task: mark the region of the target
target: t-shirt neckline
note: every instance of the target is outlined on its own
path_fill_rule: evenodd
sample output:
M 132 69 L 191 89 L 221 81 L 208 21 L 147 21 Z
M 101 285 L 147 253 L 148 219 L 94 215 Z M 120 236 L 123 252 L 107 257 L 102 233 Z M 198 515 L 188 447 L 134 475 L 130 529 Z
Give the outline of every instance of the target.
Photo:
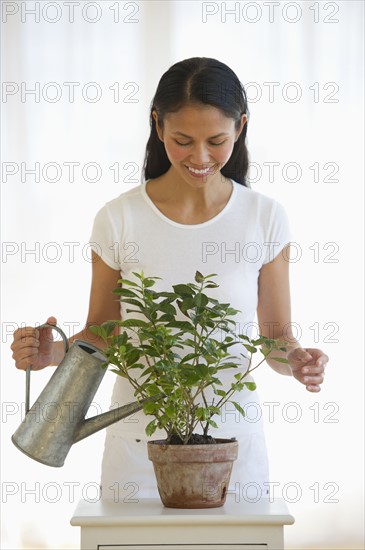
M 205 227 L 214 223 L 224 216 L 226 212 L 230 209 L 235 199 L 236 195 L 236 189 L 237 185 L 235 181 L 229 178 L 231 182 L 232 186 L 232 191 L 230 196 L 226 204 L 222 210 L 218 214 L 206 221 L 198 224 L 184 224 L 176 222 L 165 215 L 159 210 L 147 193 L 146 187 L 149 179 L 143 182 L 141 186 L 142 195 L 144 199 L 149 206 L 157 215 L 161 219 L 167 223 L 173 226 L 182 228 L 187 229 L 192 229 Z

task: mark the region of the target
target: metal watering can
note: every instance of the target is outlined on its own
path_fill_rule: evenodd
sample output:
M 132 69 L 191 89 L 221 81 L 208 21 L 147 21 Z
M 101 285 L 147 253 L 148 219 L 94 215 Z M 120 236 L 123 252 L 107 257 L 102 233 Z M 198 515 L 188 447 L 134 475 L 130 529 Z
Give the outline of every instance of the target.
M 38 328 L 49 327 L 59 332 L 63 340 L 66 354 L 33 406 L 29 409 L 30 379 L 31 365 L 26 372 L 26 395 L 25 406 L 26 414 L 21 424 L 13 435 L 12 440 L 16 447 L 31 458 L 46 465 L 57 467 L 61 467 L 72 445 L 94 433 L 140 410 L 147 399 L 131 403 L 85 420 L 85 415 L 107 369 L 102 368 L 102 364 L 107 362 L 107 358 L 99 348 L 81 340 L 75 340 L 68 350 L 67 335 L 57 326 L 45 323 Z M 54 414 L 49 415 L 53 407 Z

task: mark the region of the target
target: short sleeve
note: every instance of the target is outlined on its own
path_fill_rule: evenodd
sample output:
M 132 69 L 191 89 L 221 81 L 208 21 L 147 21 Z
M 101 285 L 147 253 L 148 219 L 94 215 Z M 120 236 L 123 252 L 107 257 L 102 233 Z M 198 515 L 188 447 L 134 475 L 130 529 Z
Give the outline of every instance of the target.
M 101 257 L 106 264 L 113 269 L 120 270 L 120 265 L 117 260 L 118 258 L 116 244 L 118 240 L 116 236 L 116 232 L 109 215 L 107 205 L 101 208 L 95 217 L 89 243 L 92 250 Z
M 264 264 L 268 263 L 275 259 L 275 258 L 291 240 L 291 231 L 288 217 L 285 209 L 279 202 L 275 201 L 272 209 L 269 223 L 267 227 L 264 246 L 265 246 L 265 257 L 263 263 Z

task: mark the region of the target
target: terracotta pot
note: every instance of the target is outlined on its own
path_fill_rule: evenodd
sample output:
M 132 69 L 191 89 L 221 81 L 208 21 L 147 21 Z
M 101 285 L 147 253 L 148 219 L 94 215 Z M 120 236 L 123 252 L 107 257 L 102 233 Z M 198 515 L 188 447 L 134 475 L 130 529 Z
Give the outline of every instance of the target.
M 148 442 L 148 457 L 153 463 L 158 489 L 162 502 L 166 507 L 179 508 L 209 508 L 222 506 L 226 499 L 226 494 L 234 461 L 237 457 L 238 451 L 238 442 L 234 440 L 222 439 L 216 439 L 217 444 L 188 445 L 168 445 L 165 440 L 160 440 Z

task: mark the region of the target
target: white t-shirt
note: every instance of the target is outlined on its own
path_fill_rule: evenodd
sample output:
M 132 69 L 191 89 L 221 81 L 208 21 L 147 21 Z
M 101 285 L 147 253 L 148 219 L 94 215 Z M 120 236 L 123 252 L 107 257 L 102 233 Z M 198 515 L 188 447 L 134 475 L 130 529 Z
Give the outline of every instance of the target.
M 93 249 L 109 267 L 120 271 L 121 278 L 134 279 L 133 272 L 143 271 L 146 276 L 162 277 L 153 289 L 159 290 L 172 290 L 173 284 L 193 282 L 196 270 L 205 275 L 215 273 L 219 288 L 209 290 L 210 295 L 224 302 L 228 302 L 241 312 L 233 318 L 237 323 L 237 331 L 252 336 L 258 336 L 258 326 L 254 323 L 258 296 L 258 278 L 261 267 L 275 258 L 290 240 L 290 232 L 286 211 L 277 201 L 232 181 L 232 193 L 224 209 L 213 218 L 201 224 L 187 225 L 174 222 L 163 214 L 154 204 L 146 192 L 146 182 L 124 193 L 107 203 L 96 215 L 90 241 Z M 148 439 L 143 429 L 152 418 L 140 412 L 109 427 L 109 433 L 131 438 Z M 112 408 L 135 400 L 133 390 L 125 379 L 117 376 L 112 397 Z M 236 437 L 238 412 L 228 405 L 219 423 L 219 436 Z M 244 391 L 234 397 L 242 406 L 258 400 L 257 392 Z M 262 429 L 261 423 L 245 422 L 243 428 L 248 434 Z M 121 314 L 123 319 L 129 318 L 125 310 L 129 306 L 121 303 Z M 231 382 L 234 372 L 223 371 L 227 383 Z M 156 432 L 152 438 L 165 437 L 165 432 Z M 232 352 L 244 352 L 243 348 Z

